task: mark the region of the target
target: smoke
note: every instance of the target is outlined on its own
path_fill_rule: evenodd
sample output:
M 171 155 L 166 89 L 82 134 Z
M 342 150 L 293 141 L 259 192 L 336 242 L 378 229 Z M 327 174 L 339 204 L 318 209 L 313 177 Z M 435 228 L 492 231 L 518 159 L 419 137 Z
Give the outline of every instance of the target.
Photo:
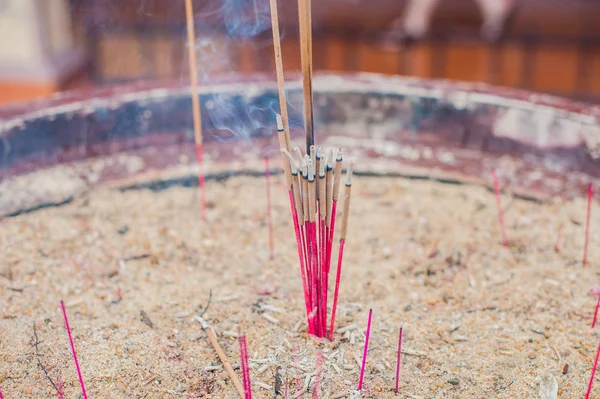
M 194 14 L 196 27 L 211 26 L 213 31 L 208 33 L 199 28 L 195 47 L 198 64 L 197 74 L 201 85 L 209 85 L 217 81 L 227 80 L 227 76 L 239 76 L 244 56 L 255 61 L 255 66 L 259 64 L 258 54 L 265 54 L 264 49 L 272 47 L 270 7 L 269 0 L 220 0 L 220 7 L 205 7 Z M 242 140 L 251 145 L 253 137 L 272 137 L 275 133 L 275 115 L 279 112 L 279 101 L 276 93 L 269 93 L 257 98 L 249 96 L 234 96 L 228 93 L 222 94 L 216 93 L 203 103 L 204 109 L 215 129 L 205 131 L 214 139 L 221 141 Z M 274 61 L 269 70 L 274 71 Z
M 270 11 L 269 0 L 224 0 L 221 12 L 225 26 L 230 36 L 235 37 L 243 37 L 245 38 L 254 37 L 271 28 Z

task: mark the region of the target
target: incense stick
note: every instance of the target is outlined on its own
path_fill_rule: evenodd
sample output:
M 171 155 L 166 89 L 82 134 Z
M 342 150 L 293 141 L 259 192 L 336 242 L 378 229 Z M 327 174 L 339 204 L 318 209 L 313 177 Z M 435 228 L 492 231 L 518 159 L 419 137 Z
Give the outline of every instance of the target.
M 284 132 L 285 134 L 284 139 L 285 146 L 281 146 L 289 152 L 291 151 L 291 144 L 289 123 L 287 103 L 285 89 L 285 85 L 282 56 L 280 36 L 278 12 L 277 0 L 270 0 L 270 5 L 272 28 L 274 53 L 279 100 Z
M 185 0 L 186 20 L 188 43 L 190 77 L 192 97 L 192 104 L 194 131 L 194 136 L 197 154 L 197 159 L 199 167 L 199 182 L 202 218 L 205 222 L 207 219 L 207 214 L 205 192 L 205 180 L 203 158 L 203 143 L 200 104 L 198 88 L 197 67 L 197 63 L 195 49 L 195 30 L 193 14 L 192 0 Z
M 360 375 L 359 380 L 359 382 L 357 390 L 360 391 L 362 390 L 364 375 L 365 371 L 366 361 L 368 351 L 368 347 L 371 327 L 372 315 L 372 309 L 369 310 L 368 323 L 366 333 L 365 343 L 364 347 L 363 356 Z
M 312 76 L 312 41 L 311 0 L 298 0 L 299 23 L 301 54 L 301 61 L 303 80 L 304 112 L 304 117 L 306 141 L 306 145 L 307 153 L 311 146 L 315 143 L 314 139 L 313 116 L 313 99 Z
M 85 388 L 83 379 L 78 360 L 70 328 L 64 303 L 61 299 L 61 306 L 64 319 L 65 327 L 67 331 L 74 360 L 78 376 L 79 381 L 84 399 L 87 399 L 87 394 Z
M 590 225 L 591 207 L 593 196 L 593 187 L 591 183 L 588 186 L 588 201 L 587 206 L 586 227 L 585 231 L 584 252 L 582 266 L 586 266 L 587 261 L 588 249 L 589 231 Z
M 600 306 L 600 295 L 598 295 L 598 298 L 594 313 L 593 321 L 592 324 L 592 328 L 594 328 L 597 320 L 598 311 Z
M 589 382 L 585 399 L 589 399 L 590 397 L 594 379 L 596 372 L 598 364 L 598 360 L 600 355 L 600 343 L 597 349 L 595 359 L 593 365 Z
M 351 183 L 353 163 L 351 160 L 347 173 L 344 196 L 344 207 L 342 215 L 342 218 L 339 247 L 337 270 L 336 276 L 332 311 L 330 324 L 329 339 L 333 340 L 333 334 L 337 307 L 341 277 L 343 255 L 347 234 L 351 189 Z
M 269 159 L 266 155 L 264 159 L 265 165 L 266 192 L 267 202 L 268 228 L 269 232 L 269 243 L 270 259 L 273 260 L 274 258 L 274 239 L 273 235 L 272 214 L 271 192 L 270 187 L 270 170 Z
M 401 327 L 400 326 L 398 344 L 397 355 L 396 376 L 395 393 L 397 396 L 399 389 L 399 382 L 401 367 L 401 356 L 402 342 L 403 328 Z
M 206 332 L 210 342 L 222 363 L 228 375 L 232 381 L 237 390 L 240 397 L 245 399 L 245 391 L 237 375 L 233 369 L 226 355 L 219 344 L 214 333 L 214 332 L 205 319 L 200 316 L 196 316 L 195 319 L 197 321 L 201 324 L 202 329 Z
M 503 210 L 501 203 L 500 190 L 496 170 L 492 171 L 495 192 L 496 196 L 496 200 L 501 231 L 504 246 L 508 247 L 509 245 L 505 227 Z
M 245 335 L 239 333 L 238 339 L 240 347 L 240 355 L 242 372 L 244 384 L 244 399 L 252 399 L 252 394 L 248 356 L 247 343 Z

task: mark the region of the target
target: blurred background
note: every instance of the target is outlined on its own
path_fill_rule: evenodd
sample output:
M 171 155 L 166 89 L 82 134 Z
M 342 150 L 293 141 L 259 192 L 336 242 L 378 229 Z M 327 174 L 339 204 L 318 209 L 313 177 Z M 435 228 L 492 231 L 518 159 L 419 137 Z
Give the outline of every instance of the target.
M 600 0 L 313 0 L 314 69 L 349 73 L 360 71 L 480 82 L 526 89 L 599 103 L 600 96 Z M 126 83 L 143 80 L 188 81 L 184 5 L 184 0 L 0 0 L 0 105 L 47 96 L 58 91 Z M 268 0 L 194 0 L 201 82 L 209 82 L 232 73 L 274 73 L 274 66 Z M 279 0 L 284 64 L 287 72 L 299 78 L 300 62 L 296 0 Z

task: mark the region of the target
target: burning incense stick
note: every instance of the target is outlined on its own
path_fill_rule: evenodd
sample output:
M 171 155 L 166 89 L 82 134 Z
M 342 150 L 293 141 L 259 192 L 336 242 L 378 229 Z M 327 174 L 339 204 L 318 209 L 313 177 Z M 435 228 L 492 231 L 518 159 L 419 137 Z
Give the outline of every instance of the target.
M 251 386 L 249 365 L 248 356 L 247 343 L 245 335 L 244 336 L 240 331 L 238 339 L 240 347 L 240 355 L 242 372 L 244 384 L 244 399 L 252 399 L 252 391 Z
M 245 391 L 237 375 L 233 369 L 226 355 L 219 344 L 214 333 L 214 332 L 205 319 L 200 316 L 196 316 L 195 319 L 200 323 L 202 328 L 206 332 L 210 342 L 222 363 L 228 375 L 232 381 L 237 390 L 240 397 L 245 399 Z
M 509 246 L 505 227 L 503 211 L 501 203 L 500 190 L 496 170 L 493 170 L 492 172 L 497 204 L 499 219 L 503 241 L 503 245 L 507 247 Z
M 205 181 L 203 159 L 203 143 L 200 104 L 198 89 L 197 68 L 197 63 L 195 49 L 195 30 L 193 14 L 192 0 L 185 0 L 187 33 L 188 39 L 189 65 L 192 97 L 194 132 L 194 137 L 196 146 L 199 169 L 199 182 L 202 216 L 203 220 L 207 221 L 207 215 L 205 193 Z
M 300 33 L 301 59 L 303 82 L 304 108 L 304 117 L 306 140 L 306 146 L 307 152 L 314 143 L 313 112 L 313 99 L 312 76 L 312 33 L 311 0 L 298 0 L 299 23 Z
M 591 207 L 593 196 L 593 188 L 592 184 L 588 184 L 588 198 L 587 211 L 586 222 L 585 237 L 584 248 L 583 263 L 582 261 L 583 266 L 586 266 L 588 250 L 589 231 L 590 225 Z
M 598 311 L 600 306 L 600 295 L 598 295 L 598 298 L 594 313 L 593 321 L 592 324 L 592 328 L 594 328 L 597 320 Z
M 366 333 L 365 343 L 364 347 L 363 356 L 360 375 L 359 380 L 359 382 L 357 390 L 360 391 L 362 390 L 366 361 L 368 351 L 368 347 L 371 327 L 372 315 L 372 309 L 370 309 L 368 319 L 368 323 Z
M 598 364 L 598 360 L 600 355 L 600 343 L 597 349 L 595 359 L 593 365 L 587 391 L 585 398 L 585 399 L 589 399 L 590 397 L 594 379 L 596 372 Z
M 399 380 L 401 368 L 401 356 L 402 342 L 403 328 L 401 327 L 399 331 L 398 347 L 397 354 L 396 376 L 395 393 L 397 396 L 399 389 Z
M 71 332 L 65 307 L 64 303 L 61 299 L 61 306 L 65 324 L 65 327 L 67 331 L 74 360 L 82 392 L 84 399 L 87 399 L 87 394 L 85 388 L 84 383 L 77 356 Z
M 267 208 L 268 219 L 269 241 L 270 259 L 273 260 L 274 258 L 274 239 L 273 235 L 272 214 L 272 209 L 270 183 L 270 170 L 269 159 L 267 155 L 264 159 L 265 163 L 265 172 L 266 186 Z
M 285 85 L 280 36 L 278 13 L 277 0 L 270 0 L 270 5 L 274 50 L 278 91 L 279 100 L 283 125 L 283 129 L 285 134 L 285 146 L 280 146 L 289 152 L 291 151 L 290 132 Z

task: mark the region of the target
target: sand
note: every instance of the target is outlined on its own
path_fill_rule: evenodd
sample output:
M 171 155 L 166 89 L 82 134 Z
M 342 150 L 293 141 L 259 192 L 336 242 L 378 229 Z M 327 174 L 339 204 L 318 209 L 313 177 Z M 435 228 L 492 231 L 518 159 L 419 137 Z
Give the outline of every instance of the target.
M 277 385 L 282 396 L 311 398 L 317 375 L 317 356 L 323 354 L 319 398 L 349 398 L 357 387 L 369 308 L 373 310 L 373 323 L 362 398 L 393 398 L 398 327 L 404 328 L 400 398 L 539 398 L 540 380 L 551 391 L 555 379 L 560 399 L 584 397 L 599 336 L 591 327 L 596 298 L 587 292 L 596 286 L 600 212 L 593 212 L 589 265 L 582 268 L 586 199 L 540 203 L 502 195 L 510 247 L 502 247 L 494 195 L 487 188 L 398 178 L 356 177 L 334 342 L 320 341 L 306 335 L 300 274 L 286 195 L 278 177 L 272 177 L 275 258 L 269 259 L 264 178 L 236 177 L 222 182 L 208 181 L 209 223 L 201 222 L 197 188 L 172 187 L 163 191 L 100 189 L 86 194 L 67 204 L 0 221 L 0 388 L 6 399 L 59 397 L 44 373 L 64 387 L 65 398 L 82 397 L 60 309 L 60 299 L 65 301 L 89 398 L 236 398 L 236 392 L 199 323 L 193 319 L 206 306 L 212 289 L 212 300 L 204 316 L 213 326 L 224 350 L 240 375 L 237 331 L 240 327 L 247 335 L 254 398 L 274 398 Z M 562 225 L 560 252 L 554 249 Z M 37 357 L 33 324 L 39 340 Z

